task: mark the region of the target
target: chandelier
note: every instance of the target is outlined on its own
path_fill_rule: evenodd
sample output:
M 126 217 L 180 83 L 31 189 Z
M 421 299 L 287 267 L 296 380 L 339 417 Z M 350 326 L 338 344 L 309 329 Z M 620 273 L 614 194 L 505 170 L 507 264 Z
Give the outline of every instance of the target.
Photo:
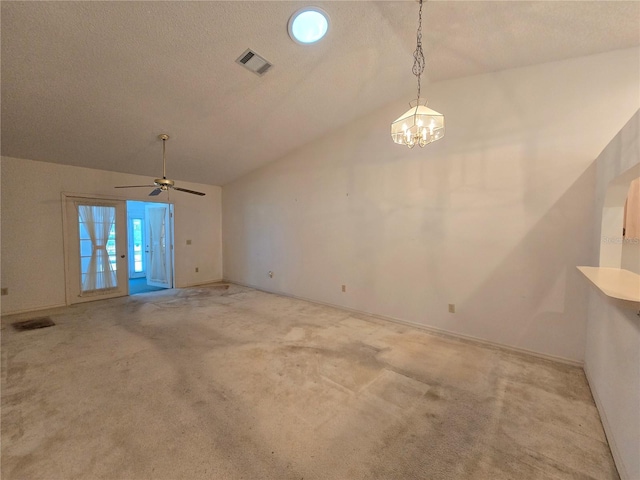
M 410 102 L 410 109 L 402 115 L 391 124 L 391 136 L 395 143 L 406 145 L 412 149 L 416 144 L 421 147 L 440 139 L 444 136 L 445 129 L 444 122 L 444 115 L 428 108 L 426 99 L 420 97 L 421 91 L 421 76 L 425 68 L 425 60 L 422 45 L 422 14 L 423 0 L 419 0 L 420 5 L 419 12 L 419 20 L 417 34 L 417 45 L 414 54 L 413 74 L 417 77 L 417 98 Z

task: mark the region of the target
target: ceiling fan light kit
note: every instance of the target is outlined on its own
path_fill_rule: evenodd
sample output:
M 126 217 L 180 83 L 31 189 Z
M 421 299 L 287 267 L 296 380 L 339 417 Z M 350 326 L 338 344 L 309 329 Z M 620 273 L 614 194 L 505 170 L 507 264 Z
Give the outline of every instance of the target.
M 150 191 L 149 196 L 157 196 L 162 192 L 170 189 L 201 196 L 205 196 L 205 193 L 187 189 L 176 187 L 174 180 L 168 179 L 166 177 L 166 157 L 165 153 L 166 149 L 166 142 L 169 138 L 169 135 L 165 134 L 161 134 L 157 137 L 163 141 L 163 165 L 162 178 L 156 178 L 153 185 L 140 185 L 118 186 L 113 188 L 155 188 L 151 193 Z

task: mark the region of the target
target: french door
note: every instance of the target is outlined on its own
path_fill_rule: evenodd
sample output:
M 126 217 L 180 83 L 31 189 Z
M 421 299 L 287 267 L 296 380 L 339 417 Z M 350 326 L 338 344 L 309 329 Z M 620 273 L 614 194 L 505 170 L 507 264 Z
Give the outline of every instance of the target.
M 100 299 L 128 295 L 126 219 L 126 202 L 116 200 L 106 200 L 65 196 L 65 239 L 67 278 L 67 295 L 68 303 L 78 303 Z

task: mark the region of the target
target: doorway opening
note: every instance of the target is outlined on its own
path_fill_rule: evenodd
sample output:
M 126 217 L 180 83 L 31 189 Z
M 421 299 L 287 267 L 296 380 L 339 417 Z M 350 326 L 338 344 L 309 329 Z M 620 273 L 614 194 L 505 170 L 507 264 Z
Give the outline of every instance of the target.
M 129 295 L 165 289 L 174 287 L 173 228 L 173 205 L 164 203 L 133 201 L 127 201 L 128 259 Z

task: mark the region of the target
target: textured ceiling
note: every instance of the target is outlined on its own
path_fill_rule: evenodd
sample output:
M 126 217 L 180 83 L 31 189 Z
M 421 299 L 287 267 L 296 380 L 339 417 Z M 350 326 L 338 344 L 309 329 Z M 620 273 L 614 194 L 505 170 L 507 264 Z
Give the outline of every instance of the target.
M 87 1 L 83 2 L 17 2 L 4 0 L 1 4 L 2 155 L 153 176 L 161 174 L 161 144 L 156 135 L 165 132 L 172 136 L 167 145 L 168 177 L 220 186 L 348 122 L 395 100 L 401 109 L 416 86 L 411 70 L 418 6 L 415 1 L 336 1 L 312 3 L 325 9 L 332 19 L 329 35 L 318 45 L 304 46 L 294 43 L 287 35 L 287 22 L 292 13 L 307 2 L 276 1 L 152 2 Z M 430 82 L 640 45 L 640 2 L 550 1 L 529 2 L 439 1 L 425 4 L 424 23 L 425 49 Z M 275 65 L 264 77 L 257 77 L 234 62 L 249 47 Z

